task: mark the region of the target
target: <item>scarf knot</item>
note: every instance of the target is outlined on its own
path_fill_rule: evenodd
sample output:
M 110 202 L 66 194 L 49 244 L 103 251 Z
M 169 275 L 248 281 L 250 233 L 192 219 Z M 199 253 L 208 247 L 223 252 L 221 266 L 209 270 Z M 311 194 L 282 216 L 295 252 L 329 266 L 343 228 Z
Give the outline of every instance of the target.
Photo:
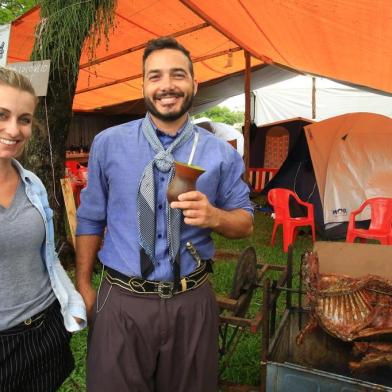
M 170 171 L 173 166 L 174 160 L 173 156 L 167 151 L 160 151 L 155 155 L 154 160 L 155 164 L 159 171 L 165 173 Z

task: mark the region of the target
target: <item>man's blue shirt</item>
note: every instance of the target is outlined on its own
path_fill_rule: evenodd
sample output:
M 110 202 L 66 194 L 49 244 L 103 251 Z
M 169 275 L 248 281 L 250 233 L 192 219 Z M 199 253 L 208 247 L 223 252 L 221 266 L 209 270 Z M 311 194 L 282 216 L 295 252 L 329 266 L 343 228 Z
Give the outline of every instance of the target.
M 141 128 L 142 120 L 137 120 L 107 129 L 96 136 L 90 152 L 88 177 L 88 186 L 81 192 L 81 204 L 77 212 L 78 223 L 76 235 L 102 235 L 106 226 L 106 231 L 103 246 L 98 255 L 102 263 L 129 276 L 140 276 L 140 250 L 137 217 L 137 197 L 139 184 L 145 167 L 154 157 L 155 153 L 145 138 Z M 192 163 L 207 170 L 197 180 L 196 188 L 207 196 L 211 204 L 221 209 L 230 210 L 240 208 L 252 214 L 253 210 L 249 198 L 249 188 L 241 179 L 244 168 L 242 158 L 230 144 L 219 139 L 204 129 L 194 126 L 200 136 Z M 157 261 L 153 272 L 147 278 L 151 280 L 173 280 L 173 275 L 167 244 L 166 212 L 168 177 L 169 173 L 161 173 L 154 166 L 156 209 L 155 257 Z M 203 259 L 213 258 L 214 248 L 210 230 L 183 224 L 181 234 L 181 277 L 190 274 L 196 267 L 195 261 L 185 248 L 186 241 L 191 241 Z M 173 156 L 176 161 L 187 163 L 191 152 L 194 136 L 174 152 Z M 166 149 L 174 138 L 158 132 L 158 136 Z

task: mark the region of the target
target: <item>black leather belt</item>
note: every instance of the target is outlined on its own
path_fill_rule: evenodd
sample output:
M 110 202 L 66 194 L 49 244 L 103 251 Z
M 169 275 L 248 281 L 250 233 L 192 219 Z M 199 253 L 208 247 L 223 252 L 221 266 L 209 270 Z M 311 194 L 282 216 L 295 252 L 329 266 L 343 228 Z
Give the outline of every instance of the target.
M 202 261 L 201 265 L 192 273 L 180 279 L 180 281 L 177 289 L 174 288 L 174 283 L 170 281 L 152 281 L 134 277 L 130 277 L 108 267 L 105 267 L 106 274 L 105 278 L 110 284 L 115 285 L 132 292 L 139 294 L 156 294 L 165 299 L 170 298 L 174 295 L 197 288 L 207 280 L 210 269 L 210 260 Z
M 23 332 L 40 326 L 44 321 L 46 316 L 55 309 L 60 306 L 58 300 L 56 300 L 50 305 L 46 309 L 39 313 L 8 329 L 0 332 L 0 336 L 19 333 L 19 332 Z

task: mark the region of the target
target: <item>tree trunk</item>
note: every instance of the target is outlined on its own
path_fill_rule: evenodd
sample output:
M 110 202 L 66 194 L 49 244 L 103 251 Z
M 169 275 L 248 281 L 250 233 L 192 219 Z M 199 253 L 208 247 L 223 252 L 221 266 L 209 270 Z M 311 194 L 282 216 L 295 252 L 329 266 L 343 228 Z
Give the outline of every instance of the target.
M 37 109 L 36 118 L 39 125 L 34 130 L 34 135 L 31 139 L 26 151 L 24 162 L 27 168 L 31 170 L 38 175 L 45 185 L 48 192 L 49 203 L 54 212 L 54 220 L 56 239 L 60 244 L 67 240 L 66 235 L 64 212 L 64 205 L 60 182 L 60 178 L 64 178 L 65 166 L 65 158 L 66 142 L 68 135 L 72 114 L 72 99 L 66 90 L 61 88 L 56 90 L 55 86 L 63 85 L 63 81 L 57 79 L 52 72 L 49 79 L 49 85 L 47 97 L 42 97 Z M 72 96 L 76 87 L 73 85 Z
M 47 96 L 41 98 L 37 108 L 36 115 L 38 126 L 34 128 L 33 136 L 27 148 L 23 161 L 27 169 L 31 170 L 39 176 L 45 185 L 48 192 L 49 202 L 54 211 L 54 220 L 57 243 L 62 244 L 67 240 L 66 235 L 64 213 L 64 204 L 61 190 L 60 179 L 64 177 L 66 144 L 72 115 L 72 104 L 77 81 L 80 58 L 84 43 L 88 37 L 89 58 L 94 58 L 95 49 L 102 36 L 108 38 L 108 32 L 113 23 L 116 0 L 98 0 L 82 3 L 78 0 L 41 0 L 41 22 L 36 31 L 37 36 L 34 48 L 30 60 L 51 60 L 51 64 Z

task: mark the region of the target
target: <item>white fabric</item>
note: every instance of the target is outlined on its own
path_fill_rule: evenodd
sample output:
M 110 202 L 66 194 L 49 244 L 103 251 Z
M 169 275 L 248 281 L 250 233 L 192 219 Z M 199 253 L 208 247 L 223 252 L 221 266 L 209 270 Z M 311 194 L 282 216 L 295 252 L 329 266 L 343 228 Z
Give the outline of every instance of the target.
M 240 72 L 236 75 L 231 75 L 214 82 L 210 82 L 205 86 L 200 86 L 194 99 L 191 111 L 191 115 L 203 112 L 221 103 L 228 98 L 241 94 L 243 98 L 240 98 L 241 104 L 245 102 L 243 97 L 244 87 L 244 72 Z M 290 71 L 273 66 L 268 65 L 256 70 L 251 73 L 251 90 L 255 90 L 262 87 L 284 80 L 291 78 L 296 74 Z
M 244 153 L 244 138 L 242 133 L 232 126 L 224 123 L 211 121 L 211 120 L 205 117 L 194 119 L 193 123 L 202 127 L 212 132 L 216 136 L 220 139 L 228 141 L 236 140 L 237 146 L 237 151 L 242 157 Z M 203 124 L 207 125 L 206 128 Z
M 345 142 L 341 138 L 336 139 L 330 156 L 328 165 L 324 198 L 324 217 L 326 223 L 344 222 L 348 220 L 350 212 L 358 208 L 367 199 L 380 196 L 387 197 L 392 197 L 392 133 L 372 130 L 368 133 L 349 134 Z M 370 209 L 366 209 L 357 219 L 361 220 L 370 219 Z
M 392 117 L 392 96 L 387 94 L 375 93 L 367 89 L 362 89 L 342 84 L 323 78 L 316 77 L 316 84 L 315 107 L 316 117 L 312 118 L 312 76 L 295 75 L 294 72 L 292 78 L 268 85 L 254 91 L 255 97 L 255 114 L 254 121 L 258 126 L 296 117 L 302 117 L 312 119 L 318 121 L 339 115 L 352 112 L 369 112 L 381 114 Z
M 7 63 L 8 50 L 10 34 L 11 26 L 11 24 L 2 24 L 4 25 L 0 25 L 0 49 L 1 47 L 0 54 L 0 65 L 1 67 L 5 67 Z
M 211 126 L 215 135 L 219 138 L 226 141 L 236 140 L 237 144 L 237 150 L 242 157 L 244 153 L 244 138 L 241 132 L 238 131 L 238 130 L 231 126 L 224 123 L 216 122 L 211 122 Z
M 350 113 L 306 126 L 305 131 L 323 207 L 325 224 L 333 224 L 348 221 L 350 213 L 360 207 L 365 200 L 374 197 L 392 197 L 392 120 L 386 117 L 370 113 Z M 370 210 L 366 209 L 357 219 L 364 220 L 370 218 Z

